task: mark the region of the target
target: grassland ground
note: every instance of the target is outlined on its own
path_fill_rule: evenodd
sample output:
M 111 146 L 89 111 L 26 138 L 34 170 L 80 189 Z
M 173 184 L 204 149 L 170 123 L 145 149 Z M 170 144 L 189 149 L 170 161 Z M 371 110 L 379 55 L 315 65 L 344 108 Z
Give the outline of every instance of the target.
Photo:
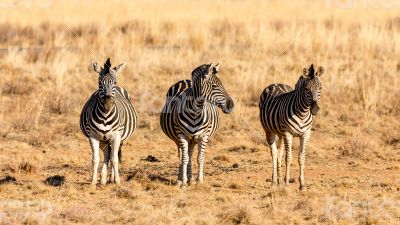
M 0 224 L 104 224 L 108 223 L 145 224 L 400 224 L 400 91 L 400 13 L 400 6 L 385 7 L 377 1 L 362 4 L 358 1 L 347 7 L 331 1 L 234 1 L 230 0 L 190 2 L 186 1 L 115 1 L 111 4 L 105 1 L 59 1 L 31 1 L 29 6 L 6 1 L 0 3 L 0 160 Z M 159 113 L 164 103 L 167 89 L 176 81 L 190 78 L 191 71 L 201 63 L 221 62 L 221 81 L 235 102 L 235 111 L 229 115 L 221 115 L 221 126 L 206 151 L 205 184 L 190 186 L 185 192 L 175 186 L 178 158 L 176 147 L 162 132 L 159 126 Z M 326 71 L 322 78 L 321 111 L 315 120 L 307 154 L 305 176 L 308 190 L 298 191 L 297 139 L 294 144 L 293 175 L 294 182 L 287 187 L 272 188 L 269 180 L 271 176 L 271 158 L 258 117 L 258 96 L 266 85 L 278 82 L 294 86 L 303 68 L 312 63 L 324 66 Z M 109 56 L 113 63 L 127 62 L 127 67 L 118 78 L 118 84 L 128 90 L 138 111 L 138 128 L 133 137 L 126 142 L 123 150 L 122 187 L 110 185 L 90 190 L 91 154 L 89 143 L 79 131 L 79 114 L 84 103 L 98 85 L 96 74 L 87 67 L 92 59 L 102 63 Z M 148 155 L 155 156 L 160 162 L 145 161 Z

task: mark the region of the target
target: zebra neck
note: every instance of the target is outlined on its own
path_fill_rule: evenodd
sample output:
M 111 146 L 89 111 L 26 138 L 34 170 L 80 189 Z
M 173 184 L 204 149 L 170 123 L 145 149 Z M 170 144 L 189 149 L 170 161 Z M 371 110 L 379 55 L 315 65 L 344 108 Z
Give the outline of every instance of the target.
M 304 117 L 310 114 L 310 110 L 312 102 L 312 97 L 310 96 L 309 95 L 305 89 L 306 88 L 302 88 L 300 89 L 295 91 L 295 98 L 293 104 L 293 110 L 297 116 Z
M 205 103 L 205 98 L 201 95 L 200 95 L 194 90 L 190 92 L 189 93 L 188 98 L 185 102 L 186 107 L 185 107 L 188 112 L 193 115 L 200 115 L 203 111 L 203 110 Z

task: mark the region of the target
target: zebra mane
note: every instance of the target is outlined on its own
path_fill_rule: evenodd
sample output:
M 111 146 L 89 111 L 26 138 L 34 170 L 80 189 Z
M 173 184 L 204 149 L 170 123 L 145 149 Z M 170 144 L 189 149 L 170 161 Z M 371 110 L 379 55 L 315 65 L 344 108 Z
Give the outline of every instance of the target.
M 109 57 L 106 62 L 105 62 L 103 67 L 101 67 L 100 76 L 104 76 L 106 74 L 110 73 L 110 69 L 112 69 L 112 67 L 111 62 Z
M 295 86 L 295 90 L 299 90 L 303 88 L 307 83 L 307 79 L 303 76 L 300 76 Z
M 204 64 L 200 66 L 199 66 L 195 69 L 192 71 L 192 80 L 195 80 L 208 73 L 209 69 L 211 65 L 212 64 Z

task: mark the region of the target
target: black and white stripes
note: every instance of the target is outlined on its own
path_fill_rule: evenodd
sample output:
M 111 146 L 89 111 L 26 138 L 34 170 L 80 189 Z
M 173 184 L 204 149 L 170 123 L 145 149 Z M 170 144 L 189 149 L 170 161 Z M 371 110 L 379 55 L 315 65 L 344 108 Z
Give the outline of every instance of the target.
M 205 148 L 209 140 L 215 133 L 219 124 L 218 106 L 225 113 L 230 113 L 234 107 L 233 101 L 224 88 L 218 76 L 219 70 L 219 64 L 203 64 L 192 71 L 192 80 L 181 80 L 170 87 L 167 93 L 167 99 L 160 116 L 160 125 L 165 134 L 177 144 L 179 158 L 178 183 L 182 186 L 195 182 L 193 175 L 193 155 L 196 144 L 198 145 L 198 171 L 197 182 L 203 182 L 203 169 Z M 320 77 L 324 70 L 320 66 L 316 72 L 312 64 L 309 69 L 305 69 L 297 82 L 294 90 L 286 84 L 273 84 L 264 89 L 259 99 L 260 120 L 266 135 L 267 144 L 270 146 L 273 164 L 272 180 L 273 186 L 281 182 L 283 152 L 280 147 L 283 140 L 286 151 L 286 170 L 285 183 L 288 184 L 290 179 L 290 166 L 292 158 L 291 146 L 293 137 L 300 137 L 300 148 L 299 155 L 300 173 L 299 178 L 301 190 L 305 187 L 304 178 L 304 171 L 306 148 L 310 136 L 313 117 L 319 111 L 319 106 L 321 87 Z M 125 64 L 112 68 L 109 58 L 101 69 L 96 62 L 92 64 L 93 69 L 99 74 L 99 89 L 94 92 L 83 108 L 80 120 L 81 130 L 90 141 L 93 155 L 93 169 L 92 186 L 97 184 L 97 169 L 99 162 L 99 149 L 103 150 L 104 156 L 103 166 L 101 174 L 101 184 L 105 184 L 108 162 L 112 161 L 111 181 L 120 184 L 118 165 L 122 143 L 134 132 L 136 125 L 136 112 L 126 91 L 116 85 L 116 76 L 124 68 Z
M 312 64 L 309 69 L 304 69 L 303 74 L 299 79 L 294 90 L 288 86 L 283 84 L 273 84 L 264 89 L 260 97 L 259 107 L 260 109 L 260 120 L 266 135 L 267 142 L 270 147 L 273 163 L 272 182 L 275 186 L 278 182 L 282 183 L 281 178 L 281 162 L 283 154 L 280 145 L 283 138 L 286 151 L 286 172 L 285 183 L 288 184 L 290 177 L 290 166 L 292 158 L 291 147 L 293 137 L 300 137 L 300 149 L 299 154 L 300 174 L 299 178 L 301 190 L 305 187 L 304 178 L 304 170 L 306 147 L 310 136 L 313 117 L 319 110 L 319 105 L 321 86 L 320 77 L 323 72 L 323 68 L 319 67 L 316 73 Z
M 137 117 L 135 109 L 131 102 L 127 91 L 116 85 L 116 77 L 118 73 L 122 71 L 125 66 L 124 63 L 112 69 L 110 60 L 109 58 L 101 69 L 96 62 L 91 64 L 95 72 L 99 73 L 99 89 L 94 92 L 83 108 L 80 117 L 80 126 L 82 131 L 89 140 L 91 144 L 93 157 L 93 170 L 92 185 L 96 185 L 97 181 L 97 170 L 100 159 L 99 156 L 99 149 L 103 150 L 104 156 L 103 166 L 101 174 L 101 184 L 105 184 L 107 180 L 106 177 L 108 161 L 112 162 L 111 176 L 110 181 L 119 184 L 120 182 L 118 167 L 118 162 L 123 141 L 132 135 L 135 129 Z
M 198 144 L 198 166 L 199 170 L 197 180 L 202 183 L 203 179 L 203 170 L 204 152 L 208 141 L 214 134 L 218 126 L 219 122 L 218 112 L 216 107 L 220 107 L 224 113 L 230 113 L 233 109 L 234 105 L 233 101 L 227 93 L 217 75 L 219 71 L 219 64 L 210 64 L 197 67 L 192 73 L 192 81 L 188 80 L 182 80 L 171 86 L 167 93 L 167 101 L 160 115 L 160 124 L 165 134 L 177 144 L 179 157 L 179 169 L 178 180 L 182 185 L 186 185 L 188 181 L 193 183 L 194 181 L 192 174 L 192 157 L 195 145 Z

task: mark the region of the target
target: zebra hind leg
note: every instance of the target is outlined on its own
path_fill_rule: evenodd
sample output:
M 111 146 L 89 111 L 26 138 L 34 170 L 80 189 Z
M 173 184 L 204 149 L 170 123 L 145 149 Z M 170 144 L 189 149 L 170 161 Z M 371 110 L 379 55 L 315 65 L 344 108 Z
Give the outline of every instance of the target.
M 189 145 L 188 149 L 189 159 L 188 165 L 187 174 L 189 185 L 194 185 L 196 182 L 194 178 L 193 177 L 193 162 L 192 158 L 195 145 L 195 143 L 191 142 Z
M 290 170 L 292 158 L 292 140 L 293 138 L 291 134 L 288 134 L 284 136 L 284 141 L 286 153 L 286 172 L 285 181 L 285 185 L 288 185 L 290 181 Z
M 177 143 L 178 153 L 179 163 L 178 176 L 177 181 L 177 185 L 180 186 L 182 185 L 182 172 L 183 168 L 182 161 L 182 150 L 179 144 L 180 143 Z
M 109 160 L 109 156 L 110 156 L 111 149 L 109 145 L 109 144 L 102 143 L 101 142 L 100 147 L 103 152 L 103 157 L 104 155 L 102 168 L 101 175 L 101 179 L 100 181 L 101 185 L 105 185 L 107 182 L 107 172 Z
M 276 135 L 272 133 L 268 133 L 266 134 L 267 144 L 269 145 L 271 152 L 272 159 L 273 165 L 273 169 L 271 181 L 273 186 L 277 185 L 278 183 L 277 175 L 278 159 L 278 152 L 276 144 L 277 135 Z
M 277 168 L 278 184 L 280 185 L 284 183 L 282 179 L 282 166 L 283 152 L 282 144 L 283 140 L 283 137 L 278 137 L 277 149 L 278 155 Z

